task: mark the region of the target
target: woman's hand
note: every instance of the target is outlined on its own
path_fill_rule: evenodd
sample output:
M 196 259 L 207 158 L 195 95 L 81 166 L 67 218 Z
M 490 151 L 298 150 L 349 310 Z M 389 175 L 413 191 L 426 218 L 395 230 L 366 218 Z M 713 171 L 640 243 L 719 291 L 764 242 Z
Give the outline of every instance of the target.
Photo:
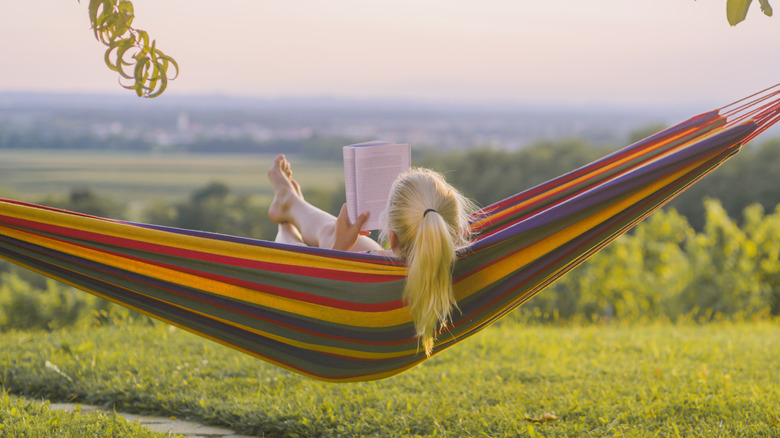
M 344 203 L 336 220 L 335 240 L 333 245 L 333 249 L 348 251 L 354 246 L 357 240 L 360 235 L 370 235 L 369 231 L 361 231 L 362 226 L 368 218 L 368 211 L 358 216 L 355 223 L 350 223 L 347 210 L 347 205 Z

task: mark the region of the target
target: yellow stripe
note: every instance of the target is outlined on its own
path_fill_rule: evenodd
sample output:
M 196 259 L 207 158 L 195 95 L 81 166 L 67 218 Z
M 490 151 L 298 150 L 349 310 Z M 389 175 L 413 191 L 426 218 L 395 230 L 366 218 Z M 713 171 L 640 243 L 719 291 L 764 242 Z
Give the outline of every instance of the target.
M 74 255 L 82 258 L 133 273 L 163 280 L 187 287 L 242 301 L 333 323 L 362 327 L 391 327 L 411 321 L 408 310 L 404 307 L 382 312 L 366 312 L 332 308 L 327 306 L 299 301 L 259 291 L 241 287 L 142 262 L 136 261 L 40 236 L 0 226 L 4 235 L 54 250 L 62 253 Z
M 600 175 L 625 163 L 647 153 L 647 149 L 643 149 L 625 157 L 613 163 L 598 168 L 593 171 L 571 181 L 539 194 L 520 203 L 504 209 L 497 213 L 502 217 L 510 216 L 516 212 L 536 202 L 541 198 L 546 198 L 564 191 L 583 182 L 593 178 L 595 176 Z M 662 158 L 702 140 L 702 137 L 706 138 L 722 130 L 714 131 L 704 131 L 709 134 L 705 136 L 700 135 L 691 139 L 652 159 L 647 161 L 647 164 Z M 701 128 L 693 128 L 682 132 L 652 147 L 652 149 L 657 149 L 682 138 Z M 475 228 L 485 222 L 495 220 L 493 215 L 478 221 L 473 224 Z M 726 119 L 721 116 L 720 119 L 724 123 Z
M 167 319 L 160 316 L 135 307 L 101 294 L 95 291 L 86 289 L 68 280 L 44 271 L 34 267 L 0 255 L 1 258 L 18 265 L 61 282 L 117 304 L 137 312 L 156 319 L 212 341 L 231 348 L 284 369 L 313 378 L 320 380 L 338 382 L 351 382 L 383 379 L 400 373 L 419 364 L 419 361 L 399 368 L 379 373 L 373 373 L 364 377 L 331 378 L 318 376 L 301 369 L 295 368 L 286 363 L 277 361 L 262 355 L 257 352 L 241 347 L 198 330 Z
M 416 349 L 412 349 L 387 353 L 381 353 L 371 352 L 349 348 L 331 347 L 321 344 L 317 344 L 299 341 L 291 338 L 256 329 L 214 316 L 214 315 L 193 310 L 187 309 L 194 313 L 200 315 L 267 338 L 292 346 L 308 350 L 359 359 L 383 359 L 401 357 L 411 355 L 416 353 Z
M 158 315 L 152 314 L 121 301 L 115 299 L 75 283 L 65 278 L 56 275 L 52 273 L 35 267 L 11 258 L 0 255 L 1 258 L 30 270 L 78 289 L 127 308 L 170 324 L 176 324 Z M 90 278 L 95 278 L 86 276 Z
M 405 276 L 405 267 L 374 263 L 367 261 L 338 259 L 321 255 L 289 251 L 284 249 L 270 248 L 174 233 L 100 219 L 80 216 L 22 205 L 0 202 L 0 212 L 18 218 L 48 225 L 59 226 L 134 241 L 223 256 L 241 258 L 254 261 L 320 268 L 353 273 Z
M 379 372 L 371 372 L 362 376 L 348 376 L 344 377 L 316 375 L 305 368 L 297 368 L 287 363 L 278 361 L 251 350 L 247 349 L 213 337 L 185 326 L 168 322 L 171 324 L 185 330 L 241 352 L 286 370 L 318 380 L 337 383 L 359 382 L 383 379 L 394 376 L 415 367 L 427 359 L 424 356 L 410 363 L 397 368 Z
M 330 378 L 322 378 L 293 367 L 285 363 L 273 360 L 254 351 L 236 345 L 203 332 L 133 306 L 97 292 L 93 290 L 87 289 L 66 279 L 10 258 L 0 256 L 3 259 L 51 278 L 137 312 L 164 322 L 223 345 L 237 350 L 285 369 L 322 380 L 348 382 L 380 379 L 397 374 L 417 365 L 416 363 L 396 369 L 379 373 L 373 373 L 368 377 Z M 416 354 L 416 350 L 412 350 L 390 353 L 374 353 L 349 349 L 327 347 L 322 345 L 300 342 L 243 326 L 234 324 L 229 321 L 200 312 L 192 312 L 251 332 L 259 335 L 297 347 L 320 352 L 344 356 L 358 360 L 365 359 L 370 360 L 400 357 Z
M 534 280 L 533 287 L 528 289 L 525 293 L 516 297 L 504 305 L 484 315 L 475 322 L 470 325 L 471 329 L 464 332 L 456 336 L 449 336 L 436 345 L 443 350 L 477 333 L 482 330 L 473 330 L 473 328 L 478 327 L 493 319 L 501 313 L 506 311 L 509 307 L 522 305 L 526 301 L 536 295 L 532 291 L 543 285 L 542 289 L 546 287 L 546 283 L 552 279 L 556 278 L 561 271 L 567 272 L 576 260 L 560 267 L 546 276 L 538 278 Z M 658 188 L 653 189 L 650 185 L 639 198 L 643 198 L 658 190 L 663 183 L 653 185 Z M 602 248 L 622 234 L 622 232 L 615 232 L 606 238 L 606 243 L 601 244 Z M 634 220 L 633 224 L 638 223 L 652 213 L 652 211 L 642 214 L 639 218 Z M 675 175 L 681 176 L 699 165 L 690 166 L 684 170 L 677 173 Z M 627 204 L 634 205 L 637 200 L 624 202 L 621 204 Z M 597 251 L 592 251 L 585 258 L 587 259 Z M 666 179 L 666 181 L 678 179 L 674 176 Z
M 639 202 L 661 188 L 681 177 L 700 164 L 698 162 L 657 181 L 616 203 L 570 226 L 503 259 L 476 272 L 455 284 L 455 295 L 457 300 L 463 299 L 491 284 L 522 268 L 537 259 L 549 253 L 631 206 Z

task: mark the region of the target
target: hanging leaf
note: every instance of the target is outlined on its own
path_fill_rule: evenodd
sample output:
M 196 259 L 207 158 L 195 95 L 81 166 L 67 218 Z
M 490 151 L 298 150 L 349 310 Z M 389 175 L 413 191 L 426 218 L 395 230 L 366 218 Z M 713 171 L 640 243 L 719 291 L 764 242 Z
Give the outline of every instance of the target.
M 104 57 L 106 65 L 120 75 L 120 85 L 127 89 L 134 90 L 138 96 L 150 98 L 158 96 L 167 88 L 168 81 L 178 76 L 179 67 L 175 60 L 157 49 L 155 40 L 151 40 L 147 32 L 133 27 L 134 15 L 134 7 L 130 0 L 90 0 L 88 11 L 95 38 L 107 47 Z M 168 71 L 173 66 L 173 72 Z
M 730 25 L 734 26 L 745 19 L 750 6 L 753 0 L 727 0 L 727 19 Z M 772 7 L 769 3 L 769 0 L 759 0 L 761 11 L 767 16 L 771 17 L 773 13 Z
M 739 23 L 745 19 L 750 5 L 753 0 L 727 0 L 727 19 L 730 25 L 734 26 Z
M 759 3 L 762 11 L 766 16 L 770 17 L 773 15 L 773 11 L 771 5 L 769 4 L 769 0 L 759 0 Z

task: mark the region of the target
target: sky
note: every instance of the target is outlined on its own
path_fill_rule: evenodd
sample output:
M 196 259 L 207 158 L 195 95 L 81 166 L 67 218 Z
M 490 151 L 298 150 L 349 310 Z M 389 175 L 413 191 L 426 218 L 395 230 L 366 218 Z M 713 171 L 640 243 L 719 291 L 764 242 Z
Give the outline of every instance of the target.
M 135 26 L 148 31 L 159 49 L 178 60 L 182 74 L 165 91 L 171 95 L 221 95 L 245 97 L 328 97 L 370 99 L 397 99 L 448 102 L 506 102 L 538 104 L 663 106 L 724 105 L 780 81 L 780 17 L 765 18 L 755 1 L 746 21 L 732 28 L 725 18 L 725 0 L 467 0 L 134 0 L 136 17 Z M 0 5 L 0 91 L 132 94 L 118 87 L 117 76 L 103 64 L 103 47 L 94 38 L 87 19 L 87 0 L 1 0 Z

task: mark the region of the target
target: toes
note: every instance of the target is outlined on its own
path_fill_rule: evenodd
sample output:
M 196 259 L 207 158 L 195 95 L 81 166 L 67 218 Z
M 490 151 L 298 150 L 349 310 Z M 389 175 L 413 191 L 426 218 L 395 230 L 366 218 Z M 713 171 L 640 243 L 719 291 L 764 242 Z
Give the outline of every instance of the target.
M 286 159 L 285 154 L 278 154 L 274 161 L 274 165 L 280 170 L 282 174 L 290 178 L 292 177 L 291 165 Z
M 302 192 L 298 183 L 293 179 L 291 179 L 291 182 L 294 188 L 297 195 L 302 198 Z

